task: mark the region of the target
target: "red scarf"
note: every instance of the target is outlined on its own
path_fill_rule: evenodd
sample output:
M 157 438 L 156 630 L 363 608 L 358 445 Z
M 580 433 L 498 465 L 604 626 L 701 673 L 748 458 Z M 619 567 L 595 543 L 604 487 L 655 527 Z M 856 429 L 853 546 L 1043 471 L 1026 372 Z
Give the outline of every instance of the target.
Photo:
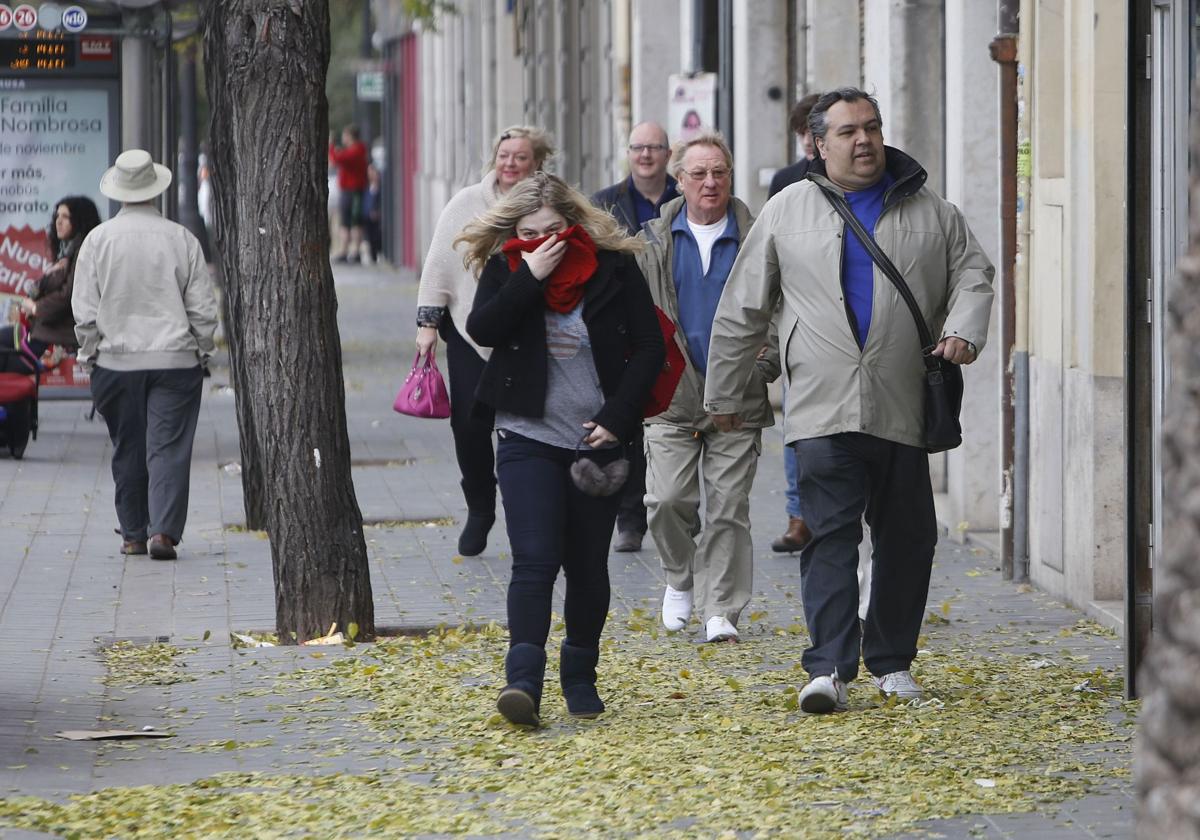
M 558 233 L 559 240 L 566 242 L 566 252 L 557 266 L 544 284 L 546 307 L 560 313 L 569 313 L 578 305 L 584 294 L 584 287 L 598 266 L 596 246 L 586 231 L 580 225 L 574 225 Z M 532 252 L 550 237 L 546 236 L 535 239 L 527 240 L 512 238 L 501 247 L 501 252 L 507 256 L 510 271 L 515 271 L 522 261 L 522 252 Z

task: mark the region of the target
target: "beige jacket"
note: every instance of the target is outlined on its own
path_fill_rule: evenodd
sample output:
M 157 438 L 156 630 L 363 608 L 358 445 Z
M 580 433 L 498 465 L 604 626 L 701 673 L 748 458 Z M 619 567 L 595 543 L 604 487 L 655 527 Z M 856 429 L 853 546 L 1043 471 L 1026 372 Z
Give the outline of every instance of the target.
M 659 217 L 646 222 L 639 236 L 647 241 L 647 246 L 637 257 L 638 264 L 647 280 L 654 302 L 677 326 L 675 340 L 688 364 L 667 411 L 646 420 L 647 424 L 664 423 L 708 432 L 716 430 L 704 409 L 705 372 L 696 370 L 692 364 L 682 329 L 678 329 L 679 319 L 678 301 L 672 274 L 673 246 L 671 223 L 684 204 L 684 197 L 679 197 L 662 206 Z M 740 390 L 739 410 L 746 428 L 768 427 L 774 425 L 774 414 L 767 397 L 766 385 L 780 375 L 780 359 L 776 334 L 773 329 L 766 332 L 755 351 L 756 357 L 765 344 L 767 352 L 750 367 L 750 378 Z M 731 198 L 741 243 L 745 243 L 754 223 L 754 218 L 747 206 L 737 198 Z M 735 280 L 732 274 L 725 285 L 718 311 L 724 308 L 726 299 Z
M 71 303 L 76 322 L 75 330 L 79 345 L 78 360 L 87 371 L 94 365 L 119 371 L 189 368 L 202 363 L 213 353 L 218 306 L 211 274 L 205 263 L 199 242 L 185 227 L 164 218 L 151 204 L 125 205 L 114 218 L 92 229 L 79 248 Z
M 704 405 L 712 413 L 731 413 L 743 410 L 741 394 L 754 369 L 753 360 L 777 315 L 787 391 L 785 439 L 789 442 L 844 432 L 861 432 L 906 445 L 923 446 L 923 367 L 921 349 L 912 315 L 888 278 L 876 266 L 872 318 L 865 347 L 861 351 L 851 330 L 841 282 L 843 236 L 852 236 L 817 184 L 837 190 L 824 176 L 823 166 L 815 165 L 808 180 L 790 186 L 768 201 L 738 255 L 714 321 Z M 876 241 L 906 279 L 934 337 L 961 337 L 982 351 L 986 339 L 993 296 L 993 268 L 957 208 L 924 186 L 925 171 L 907 155 L 888 147 L 886 165 L 897 181 L 889 190 L 874 232 Z
M 466 333 L 466 321 L 472 307 L 477 286 L 477 278 L 474 272 L 464 267 L 462 249 L 453 247 L 453 243 L 465 226 L 492 207 L 500 199 L 495 188 L 496 172 L 492 170 L 485 174 L 480 183 L 470 185 L 457 192 L 447 203 L 439 216 L 421 269 L 417 303 L 418 307 L 446 307 L 457 331 L 486 361 L 491 349 L 479 347 Z

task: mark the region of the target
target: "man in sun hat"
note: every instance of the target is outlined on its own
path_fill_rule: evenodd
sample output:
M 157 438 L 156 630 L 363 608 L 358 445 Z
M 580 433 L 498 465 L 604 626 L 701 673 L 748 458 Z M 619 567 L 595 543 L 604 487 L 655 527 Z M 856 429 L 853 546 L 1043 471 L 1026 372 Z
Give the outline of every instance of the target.
M 213 350 L 218 308 L 213 283 L 198 241 L 186 228 L 162 217 L 154 200 L 169 187 L 173 174 L 142 149 L 125 150 L 101 177 L 100 192 L 123 205 L 115 216 L 92 230 L 79 249 L 72 302 L 79 345 L 78 361 L 91 375 L 91 389 L 97 411 L 105 418 L 113 445 L 112 468 L 115 485 L 115 505 L 123 539 L 122 554 L 148 554 L 156 560 L 175 559 L 186 521 L 192 448 L 200 406 L 204 369 Z

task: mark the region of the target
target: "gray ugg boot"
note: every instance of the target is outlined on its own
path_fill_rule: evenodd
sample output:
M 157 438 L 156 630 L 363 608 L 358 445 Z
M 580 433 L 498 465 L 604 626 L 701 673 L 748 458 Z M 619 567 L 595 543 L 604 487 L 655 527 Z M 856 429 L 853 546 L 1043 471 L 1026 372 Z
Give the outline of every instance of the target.
M 546 660 L 544 648 L 528 643 L 519 643 L 510 647 L 505 662 L 507 684 L 498 697 L 497 708 L 504 717 L 512 723 L 535 727 L 540 724 L 539 712 Z
M 594 718 L 605 711 L 605 706 L 596 689 L 596 666 L 598 662 L 599 652 L 598 647 L 586 648 L 569 645 L 565 642 L 561 646 L 560 661 L 560 682 L 569 713 L 578 718 Z

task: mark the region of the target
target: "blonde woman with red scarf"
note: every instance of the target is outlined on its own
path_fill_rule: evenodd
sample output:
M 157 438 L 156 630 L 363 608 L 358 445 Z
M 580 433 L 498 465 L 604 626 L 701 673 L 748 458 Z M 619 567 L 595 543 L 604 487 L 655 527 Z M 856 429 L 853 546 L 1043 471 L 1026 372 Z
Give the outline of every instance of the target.
M 515 724 L 538 726 L 553 586 L 561 567 L 566 579 L 565 612 L 566 636 L 560 651 L 560 682 L 570 715 L 590 719 L 605 711 L 595 685 L 599 643 L 609 606 L 608 552 L 620 499 L 619 490 L 628 469 L 625 448 L 643 419 L 643 409 L 664 362 L 664 343 L 647 285 L 632 256 L 641 243 L 627 236 L 614 219 L 556 176 L 536 172 L 465 229 L 456 242 L 465 244 L 465 264 L 481 274 L 466 331 L 476 343 L 492 351 L 479 384 L 476 400 L 496 415 L 498 477 L 513 558 L 507 608 L 511 642 L 505 662 L 507 683 L 496 702 L 501 713 Z

